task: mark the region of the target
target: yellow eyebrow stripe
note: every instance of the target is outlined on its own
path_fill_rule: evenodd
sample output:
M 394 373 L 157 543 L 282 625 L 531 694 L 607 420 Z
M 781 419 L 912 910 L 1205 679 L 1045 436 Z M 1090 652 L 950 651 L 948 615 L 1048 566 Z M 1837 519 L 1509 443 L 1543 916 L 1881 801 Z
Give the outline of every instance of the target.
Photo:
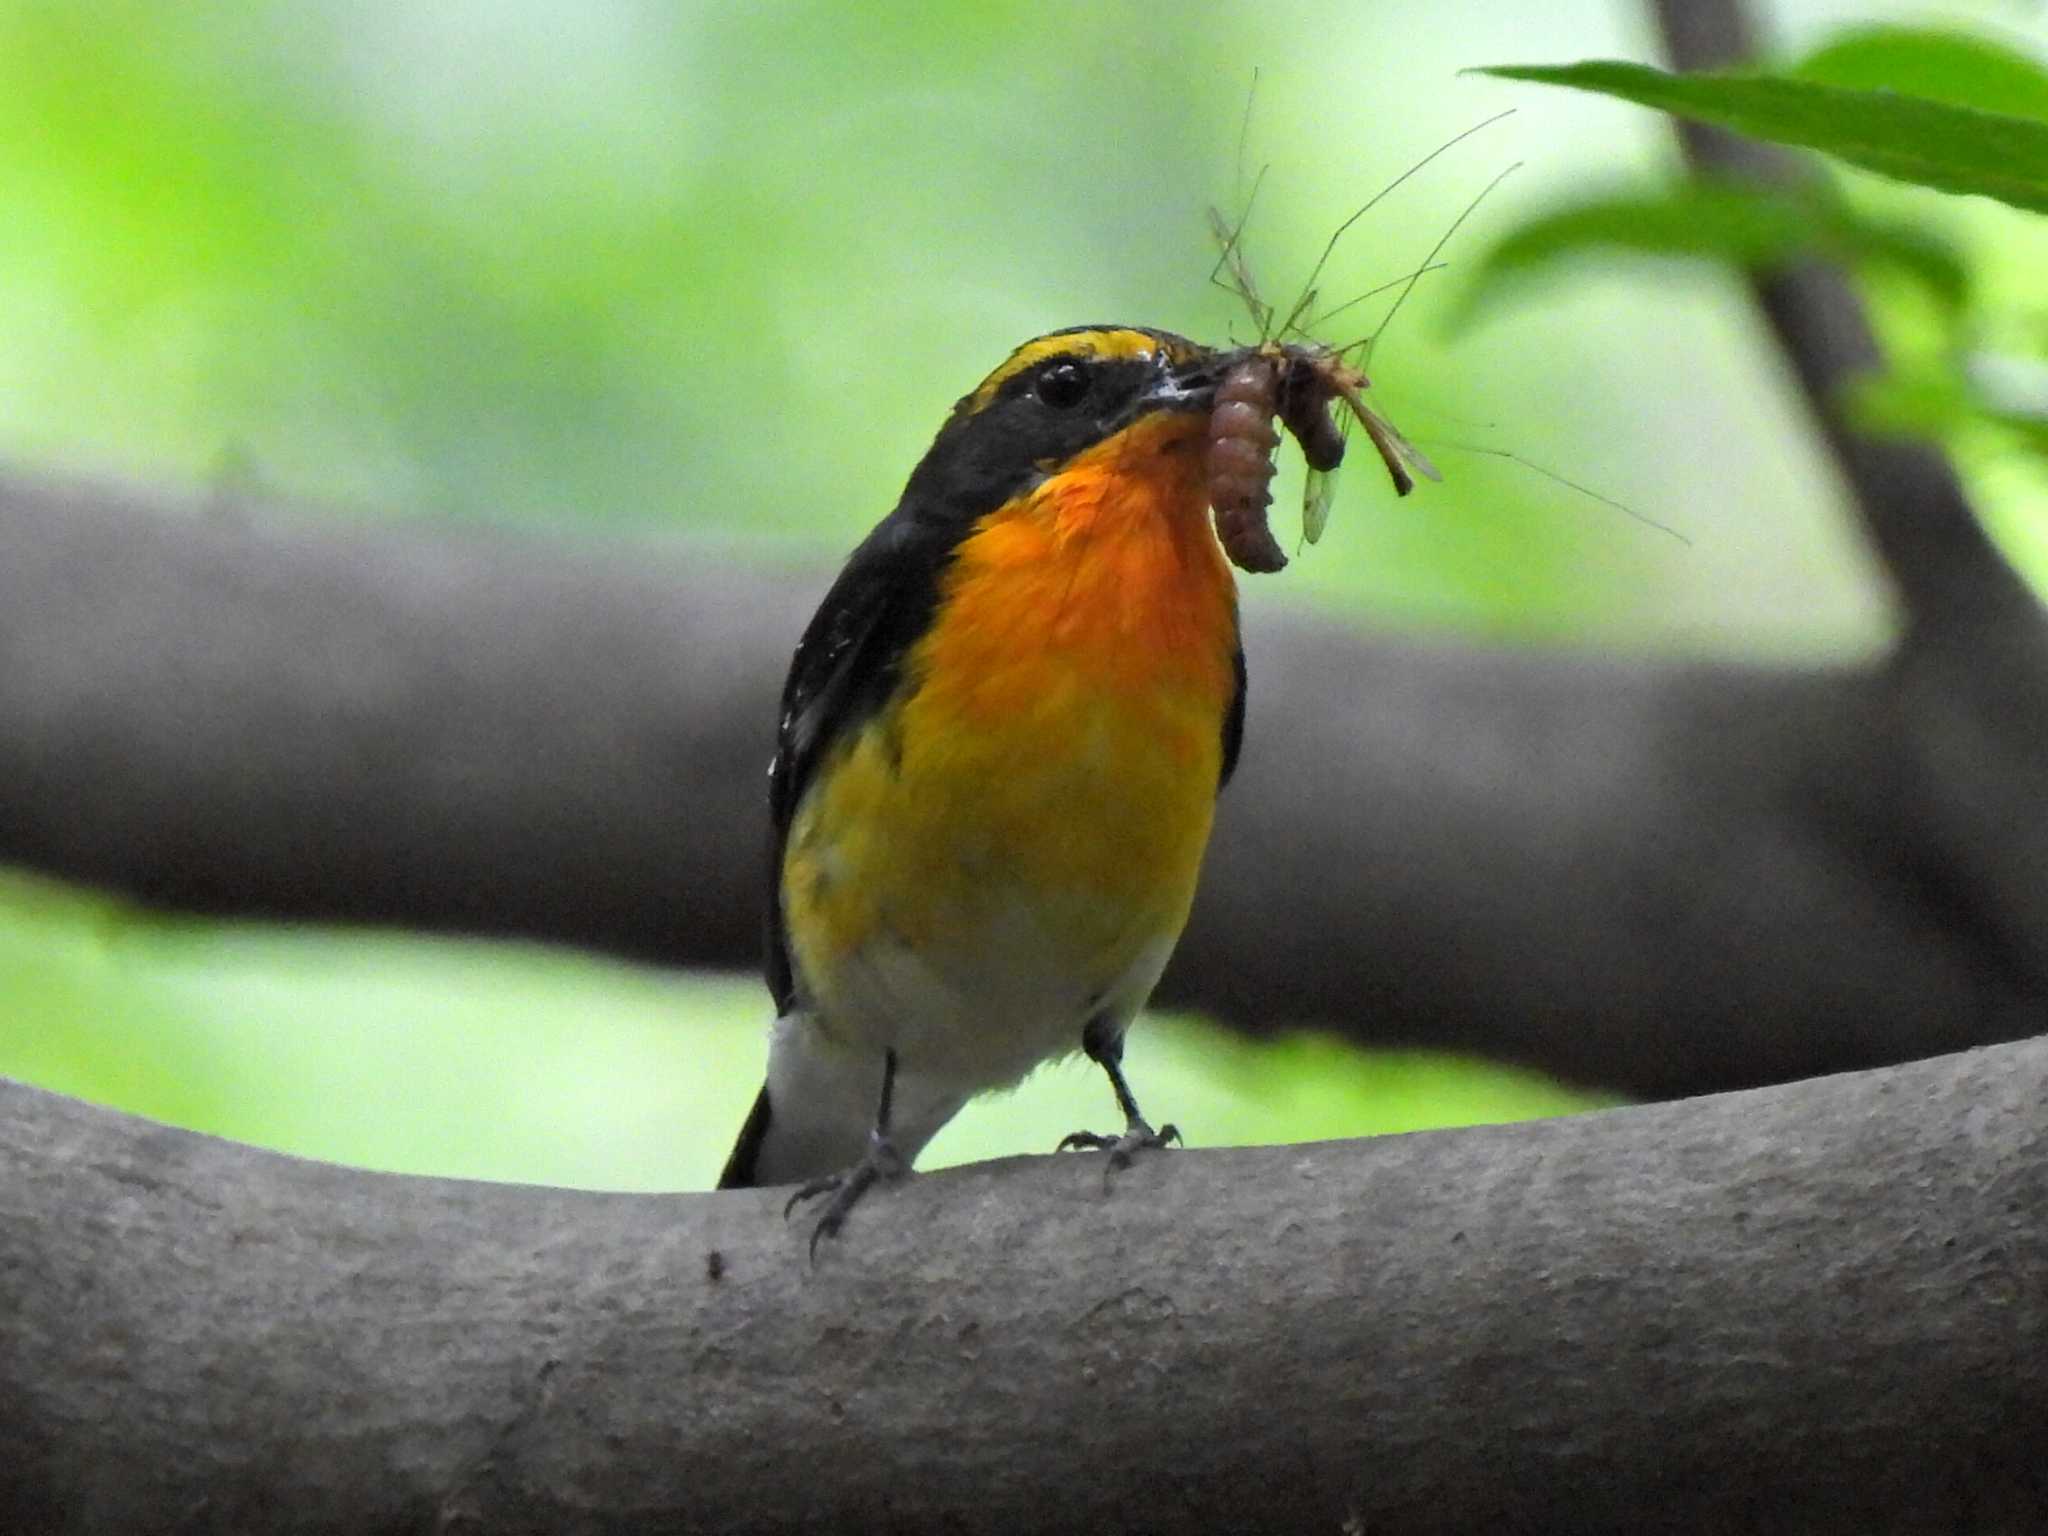
M 1109 359 L 1147 359 L 1162 350 L 1176 351 L 1162 337 L 1138 330 L 1115 328 L 1107 329 L 1057 332 L 1037 338 L 1018 347 L 964 402 L 965 414 L 971 415 L 983 409 L 1007 381 L 1050 358 L 1076 355 Z

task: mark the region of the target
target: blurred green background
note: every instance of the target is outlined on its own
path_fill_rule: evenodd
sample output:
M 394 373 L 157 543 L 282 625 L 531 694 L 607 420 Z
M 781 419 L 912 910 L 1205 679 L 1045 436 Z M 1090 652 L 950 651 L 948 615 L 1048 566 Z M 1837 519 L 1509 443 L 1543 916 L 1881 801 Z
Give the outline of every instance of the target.
M 1289 296 L 1342 216 L 1442 141 L 1507 106 L 1518 113 L 1436 160 L 1352 231 L 1321 281 L 1326 296 L 1365 290 L 1408 271 L 1493 175 L 1525 162 L 1460 233 L 1375 355 L 1378 402 L 1443 466 L 1447 484 L 1397 502 L 1367 464 L 1347 472 L 1330 534 L 1282 577 L 1247 584 L 1252 617 L 1295 604 L 1367 625 L 1501 640 L 1798 661 L 1865 653 L 1886 635 L 1886 605 L 1784 375 L 1727 274 L 1638 262 L 1582 269 L 1464 335 L 1442 333 L 1462 260 L 1558 197 L 1643 181 L 1671 164 L 1667 130 L 1652 113 L 1456 73 L 1475 64 L 1657 55 L 1640 7 L 1621 3 L 1152 4 L 702 5 L 425 0 L 190 7 L 0 3 L 0 453 L 14 463 L 304 499 L 340 517 L 500 519 L 611 541 L 684 531 L 729 553 L 816 570 L 884 512 L 950 403 L 1021 338 L 1067 323 L 1127 319 L 1217 340 L 1246 329 L 1234 299 L 1210 286 L 1206 207 L 1240 202 L 1239 130 L 1255 66 L 1246 171 L 1269 165 L 1246 241 L 1269 297 Z M 621 1188 L 708 1184 L 758 1080 L 768 1001 L 754 978 L 668 975 L 535 948 L 199 923 L 16 875 L 0 876 L 0 1072 L 195 1127 L 363 1165 Z M 1256 1049 L 1192 1020 L 1161 1021 L 1133 1037 L 1133 1075 L 1145 1100 L 1205 1144 L 1330 1136 L 1564 1111 L 1590 1100 L 1521 1073 L 1412 1055 L 1366 1056 L 1306 1037 Z M 2016 213 L 1853 178 L 1850 194 L 1945 233 L 1973 257 L 1985 313 L 2026 322 L 2048 241 Z M 969 1112 L 936 1143 L 926 1165 L 1043 1147 L 1112 1109 L 1094 1069 L 1068 1062 Z M 1800 4 L 1774 8 L 1779 43 L 1800 52 L 1852 19 L 1942 15 L 2040 53 L 2038 7 Z M 1986 450 L 1964 460 L 2007 547 L 2037 570 L 2048 565 L 2039 468 Z M 1688 546 L 1516 464 L 1457 445 L 1519 453 L 1683 531 Z M 1891 335 L 1913 345 L 1912 302 L 1879 295 Z M 792 641 L 818 594 L 792 587 Z

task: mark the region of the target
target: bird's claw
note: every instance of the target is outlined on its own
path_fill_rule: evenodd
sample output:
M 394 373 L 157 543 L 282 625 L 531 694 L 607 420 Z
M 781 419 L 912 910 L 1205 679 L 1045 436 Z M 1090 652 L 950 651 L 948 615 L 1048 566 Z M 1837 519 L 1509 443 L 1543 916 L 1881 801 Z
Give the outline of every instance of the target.
M 1133 1119 L 1121 1136 L 1083 1131 L 1071 1132 L 1059 1142 L 1056 1151 L 1075 1149 L 1108 1151 L 1104 1179 L 1130 1165 L 1136 1151 L 1163 1147 L 1183 1141 L 1178 1128 L 1169 1122 L 1155 1132 L 1143 1119 Z
M 790 1217 L 799 1204 L 821 1195 L 831 1195 L 809 1239 L 810 1260 L 815 1264 L 820 1239 L 838 1234 L 849 1212 L 868 1190 L 878 1182 L 893 1182 L 907 1175 L 908 1165 L 887 1138 L 871 1134 L 869 1145 L 859 1162 L 841 1172 L 813 1178 L 797 1188 L 785 1204 L 785 1221 Z

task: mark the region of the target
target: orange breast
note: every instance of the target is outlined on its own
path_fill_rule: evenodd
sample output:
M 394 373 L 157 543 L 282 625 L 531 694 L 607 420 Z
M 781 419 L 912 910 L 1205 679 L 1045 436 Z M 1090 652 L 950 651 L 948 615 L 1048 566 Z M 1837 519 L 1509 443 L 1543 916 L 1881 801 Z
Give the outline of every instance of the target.
M 981 952 L 1000 964 L 992 933 L 1015 933 L 1020 910 L 1078 984 L 1107 987 L 1183 925 L 1210 828 L 1237 637 L 1234 584 L 1207 523 L 1199 416 L 1160 416 L 1128 430 L 985 519 L 957 550 L 931 630 L 908 657 L 906 694 L 876 717 L 812 788 L 793 825 L 785 863 L 785 907 L 801 967 L 822 992 L 841 963 L 877 937 L 933 956 L 953 952 L 967 971 Z

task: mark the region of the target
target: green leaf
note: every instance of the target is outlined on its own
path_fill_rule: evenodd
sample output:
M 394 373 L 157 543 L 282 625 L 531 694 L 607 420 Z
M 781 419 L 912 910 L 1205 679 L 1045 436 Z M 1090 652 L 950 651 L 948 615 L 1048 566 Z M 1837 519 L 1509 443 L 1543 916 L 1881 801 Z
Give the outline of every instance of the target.
M 2033 416 L 1993 413 L 1986 416 L 1988 421 L 2012 434 L 2026 451 L 2038 458 L 2048 459 L 2048 420 Z
M 1951 373 L 1920 370 L 1861 376 L 1851 382 L 1844 402 L 1851 422 L 1862 432 L 1876 436 L 1949 438 L 1973 420 L 1973 403 L 1961 380 Z
M 1801 79 L 1849 89 L 1888 90 L 1988 112 L 2048 121 L 2048 69 L 2024 53 L 1983 37 L 1932 28 L 1867 25 L 1846 29 L 1782 73 Z
M 1884 91 L 1851 89 L 1762 74 L 1672 74 L 1645 66 L 1613 61 L 1597 61 L 1561 66 L 1501 66 L 1477 71 L 1503 78 L 1558 85 L 1616 97 L 1767 140 L 1824 151 L 1867 170 L 1951 193 L 1982 194 L 2036 212 L 2048 212 L 2048 123 Z
M 1963 375 L 1974 406 L 1983 419 L 2008 433 L 2033 455 L 2048 458 L 2048 360 L 2022 353 L 1978 350 L 1964 358 Z
M 1987 377 L 1982 363 L 1959 372 L 1949 367 L 1911 369 L 1857 379 L 1847 400 L 1852 419 L 1859 428 L 1874 434 L 1950 438 L 1971 427 L 1990 427 L 2034 455 L 2048 454 L 2048 400 L 2013 395 L 1998 379 Z
M 1968 269 L 1959 254 L 1942 239 L 1917 226 L 1861 214 L 1824 191 L 1707 181 L 1655 192 L 1607 196 L 1541 213 L 1505 236 L 1483 256 L 1452 323 L 1461 325 L 1559 263 L 1601 249 L 1652 255 L 1720 259 L 1750 268 L 1778 265 L 1804 256 L 1884 265 L 1907 273 L 1953 313 L 1968 299 Z

